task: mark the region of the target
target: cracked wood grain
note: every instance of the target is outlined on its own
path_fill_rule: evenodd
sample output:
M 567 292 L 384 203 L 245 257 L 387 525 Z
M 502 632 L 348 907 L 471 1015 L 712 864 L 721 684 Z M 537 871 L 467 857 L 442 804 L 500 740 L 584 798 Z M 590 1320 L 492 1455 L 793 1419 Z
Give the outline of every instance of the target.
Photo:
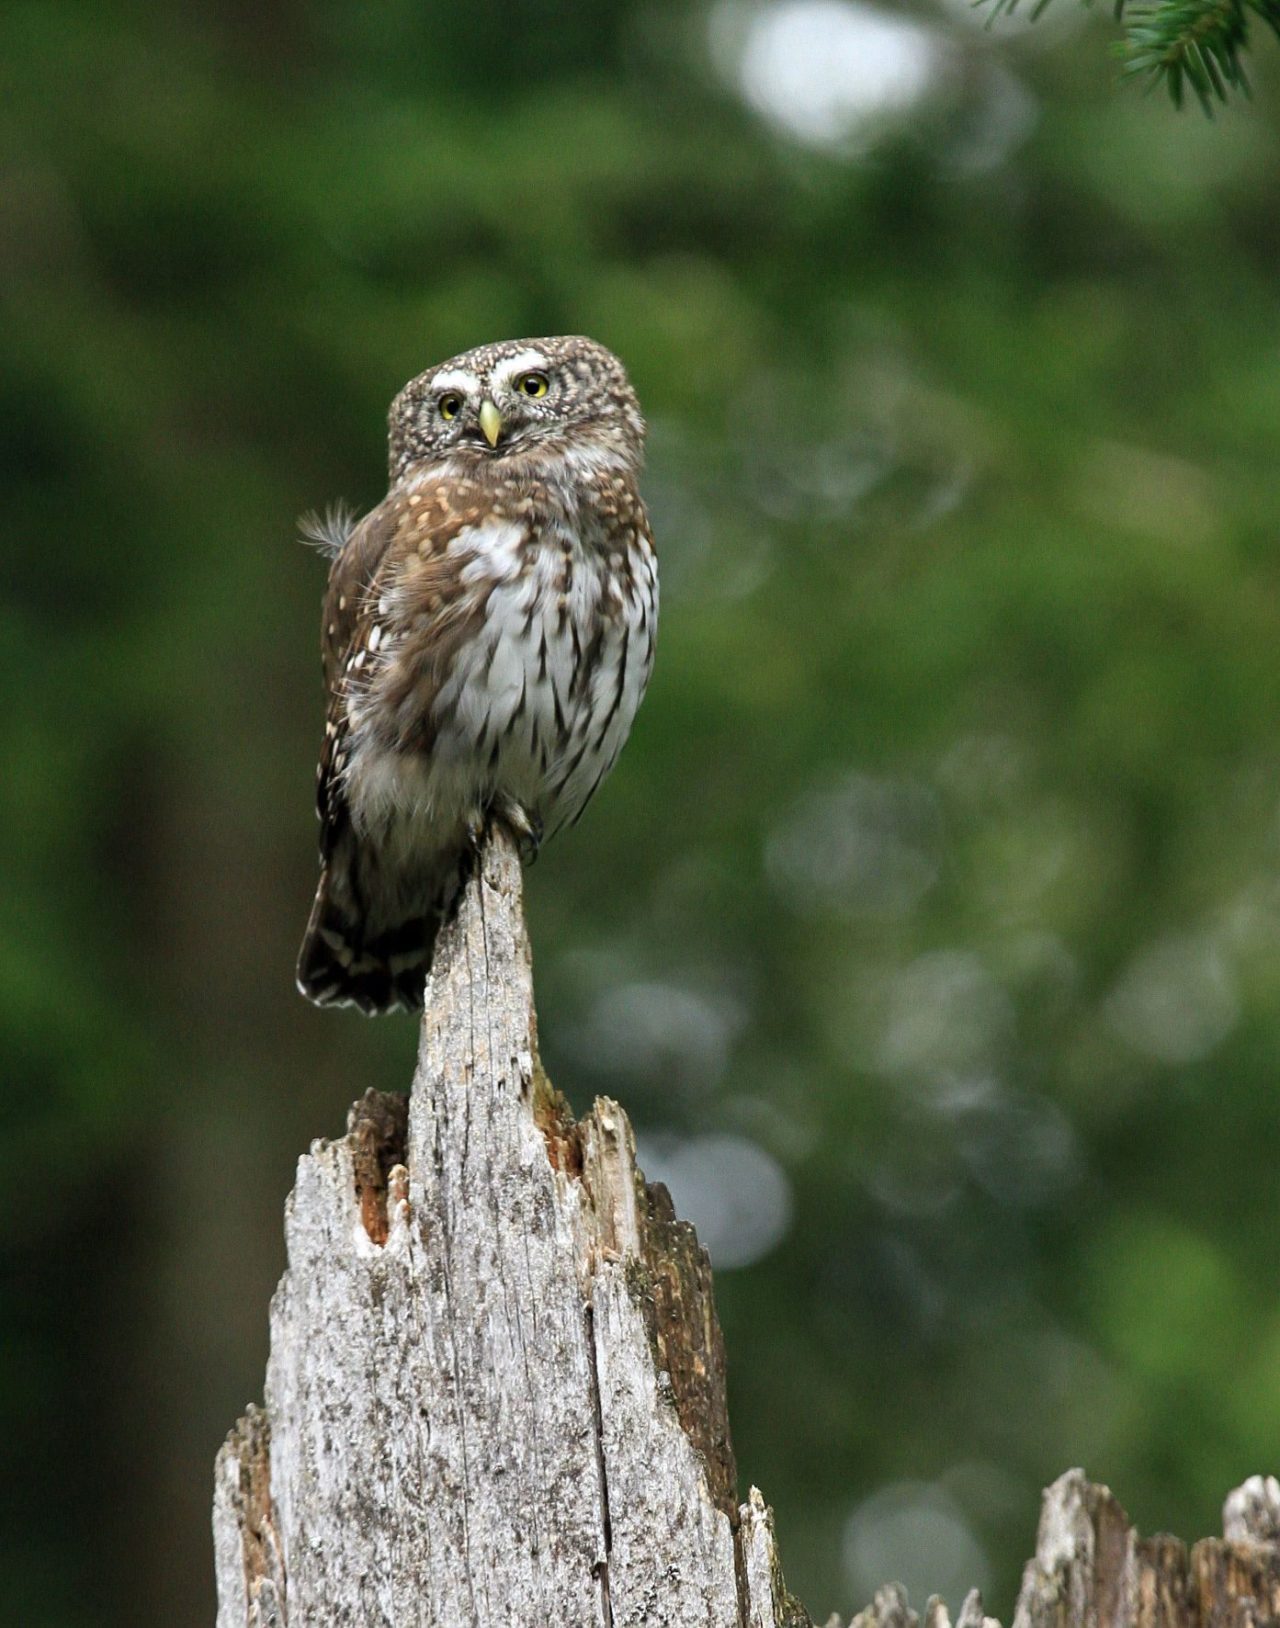
M 547 1628 L 813 1628 L 782 1578 L 769 1510 L 754 1487 L 740 1506 L 725 1397 L 725 1360 L 706 1255 L 662 1188 L 643 1182 L 626 1114 L 606 1099 L 578 1123 L 540 1068 L 518 855 L 501 831 L 492 837 L 437 948 L 410 1097 L 368 1092 L 353 1106 L 344 1138 L 312 1144 L 286 1206 L 287 1269 L 273 1300 L 265 1408 L 248 1410 L 218 1454 L 213 1505 L 219 1628 Z M 1046 1492 L 1036 1555 L 1027 1568 L 1013 1628 L 1242 1628 L 1280 1621 L 1280 1486 L 1257 1477 L 1228 1498 L 1224 1537 L 1187 1550 L 1173 1538 L 1139 1539 L 1110 1493 L 1071 1471 Z M 888 1586 L 851 1628 L 920 1628 L 901 1590 Z M 998 1628 L 972 1593 L 956 1628 Z M 945 1605 L 929 1601 L 924 1628 L 951 1628 Z

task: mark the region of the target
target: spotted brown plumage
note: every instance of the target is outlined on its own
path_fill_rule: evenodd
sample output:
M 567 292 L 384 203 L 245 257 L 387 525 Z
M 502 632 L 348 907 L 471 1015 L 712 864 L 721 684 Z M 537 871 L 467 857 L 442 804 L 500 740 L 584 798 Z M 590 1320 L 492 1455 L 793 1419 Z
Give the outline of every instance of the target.
M 317 785 L 322 873 L 298 963 L 298 987 L 319 1004 L 351 1004 L 369 1013 L 420 1005 L 436 934 L 455 898 L 483 821 L 495 811 L 517 831 L 527 849 L 577 818 L 617 759 L 651 672 L 658 605 L 656 556 L 638 486 L 645 424 L 619 359 L 589 339 L 571 337 L 507 342 L 471 350 L 417 377 L 397 397 L 390 412 L 390 489 L 384 501 L 357 523 L 344 514 L 303 524 L 305 533 L 333 556 L 323 615 L 322 648 L 328 707 Z

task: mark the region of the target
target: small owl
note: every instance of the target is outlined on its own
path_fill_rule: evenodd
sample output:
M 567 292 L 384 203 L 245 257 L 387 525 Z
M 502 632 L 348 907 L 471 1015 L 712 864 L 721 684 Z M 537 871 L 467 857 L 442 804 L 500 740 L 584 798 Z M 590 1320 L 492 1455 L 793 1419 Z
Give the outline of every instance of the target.
M 389 410 L 389 495 L 358 523 L 342 512 L 304 524 L 304 533 L 333 556 L 322 624 L 328 711 L 318 776 L 321 876 L 298 962 L 298 988 L 317 1004 L 350 1004 L 369 1014 L 421 1006 L 436 935 L 458 891 L 484 820 L 493 813 L 513 828 L 530 858 L 543 837 L 576 820 L 618 757 L 651 674 L 658 607 L 657 565 L 646 513 L 636 488 L 646 428 L 625 370 L 614 354 L 584 337 L 561 337 L 483 345 L 422 374 L 405 387 Z

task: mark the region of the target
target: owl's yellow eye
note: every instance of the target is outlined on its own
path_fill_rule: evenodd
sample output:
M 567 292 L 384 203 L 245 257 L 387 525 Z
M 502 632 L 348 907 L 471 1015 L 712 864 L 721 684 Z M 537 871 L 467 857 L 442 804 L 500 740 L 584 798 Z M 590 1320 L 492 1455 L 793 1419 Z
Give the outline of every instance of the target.
M 549 386 L 548 377 L 543 373 L 535 371 L 523 374 L 516 382 L 516 390 L 530 398 L 540 398 L 547 394 Z
M 453 420 L 461 410 L 463 400 L 459 394 L 450 392 L 439 398 L 438 405 L 441 416 L 447 421 Z

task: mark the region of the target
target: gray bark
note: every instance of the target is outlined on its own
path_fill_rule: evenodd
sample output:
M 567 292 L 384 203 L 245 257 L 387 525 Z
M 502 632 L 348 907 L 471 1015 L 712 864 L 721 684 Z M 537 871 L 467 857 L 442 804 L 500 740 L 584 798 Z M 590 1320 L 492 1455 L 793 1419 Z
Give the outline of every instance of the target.
M 312 1145 L 286 1208 L 287 1269 L 273 1300 L 265 1409 L 249 1409 L 218 1455 L 213 1506 L 219 1628 L 323 1628 L 329 1624 L 503 1628 L 550 1625 L 803 1628 L 811 1622 L 784 1587 L 769 1511 L 755 1488 L 740 1506 L 724 1393 L 724 1357 L 706 1256 L 661 1189 L 642 1181 L 626 1114 L 603 1100 L 578 1124 L 540 1069 L 518 856 L 498 833 L 438 945 L 410 1098 L 369 1093 L 352 1109 L 345 1138 Z M 1072 1471 L 1047 1492 L 1037 1553 L 1027 1570 L 1013 1628 L 1242 1624 L 1280 1619 L 1280 1487 L 1257 1478 L 1227 1500 L 1227 1542 L 1139 1541 L 1109 1493 Z M 853 1628 L 911 1628 L 917 1621 L 898 1589 L 886 1588 Z M 966 1628 L 989 1624 L 975 1594 L 958 1620 Z M 949 1628 L 944 1607 L 930 1601 L 926 1628 Z

